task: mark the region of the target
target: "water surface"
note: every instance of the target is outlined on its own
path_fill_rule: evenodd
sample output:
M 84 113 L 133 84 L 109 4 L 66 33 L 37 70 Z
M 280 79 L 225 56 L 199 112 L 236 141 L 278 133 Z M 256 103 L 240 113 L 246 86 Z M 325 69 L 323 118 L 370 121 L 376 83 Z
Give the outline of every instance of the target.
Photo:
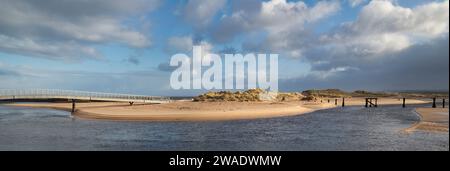
M 449 151 L 449 133 L 439 133 L 417 132 L 410 134 L 401 133 L 401 130 L 410 126 L 419 120 L 411 105 L 404 109 L 398 106 L 384 106 L 377 108 L 349 107 L 324 110 L 304 115 L 266 119 L 211 122 L 135 122 L 88 120 L 71 117 L 69 112 L 56 110 L 0 106 L 0 150 L 296 150 L 445 150 Z

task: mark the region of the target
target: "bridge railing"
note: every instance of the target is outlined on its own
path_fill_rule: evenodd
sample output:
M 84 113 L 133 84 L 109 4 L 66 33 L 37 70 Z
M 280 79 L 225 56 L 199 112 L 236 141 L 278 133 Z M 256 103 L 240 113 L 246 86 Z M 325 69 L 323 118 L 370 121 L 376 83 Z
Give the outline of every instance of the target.
M 132 95 L 130 94 L 108 93 L 81 91 L 69 90 L 51 89 L 0 89 L 0 97 L 6 97 L 10 96 L 17 97 L 57 97 L 64 98 L 71 97 L 99 99 L 119 99 L 123 100 L 127 99 L 132 100 L 154 100 L 169 101 L 170 99 L 169 97 L 157 96 Z

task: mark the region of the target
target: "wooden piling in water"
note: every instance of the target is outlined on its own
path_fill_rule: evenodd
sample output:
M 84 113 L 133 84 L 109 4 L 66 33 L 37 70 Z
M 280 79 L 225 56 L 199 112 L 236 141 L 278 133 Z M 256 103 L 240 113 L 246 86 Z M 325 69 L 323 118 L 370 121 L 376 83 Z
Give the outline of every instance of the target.
M 406 106 L 405 102 L 406 98 L 403 98 L 403 100 L 402 107 L 405 108 Z
M 445 108 L 445 98 L 443 99 L 443 103 L 442 107 Z
M 377 107 L 378 105 L 377 100 L 379 99 L 377 98 L 365 98 L 365 105 L 366 109 L 368 107 Z M 372 101 L 375 100 L 375 102 Z
M 342 101 L 342 107 L 345 107 L 345 98 L 343 96 Z
M 74 113 L 75 111 L 75 106 L 76 108 L 75 104 L 75 100 L 73 99 L 72 99 L 72 108 L 71 112 Z
M 335 103 L 336 107 L 338 104 L 337 103 L 337 99 L 335 99 Z
M 436 98 L 433 98 L 433 101 L 432 108 L 436 108 Z

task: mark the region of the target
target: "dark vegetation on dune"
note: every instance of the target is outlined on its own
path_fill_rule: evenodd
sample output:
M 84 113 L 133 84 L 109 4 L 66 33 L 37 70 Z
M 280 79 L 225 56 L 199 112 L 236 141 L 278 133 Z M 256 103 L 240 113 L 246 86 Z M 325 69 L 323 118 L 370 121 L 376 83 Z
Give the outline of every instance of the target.
M 403 98 L 448 98 L 448 92 L 415 92 L 411 91 L 407 92 L 373 92 L 362 90 L 358 90 L 351 92 L 344 91 L 339 89 L 323 89 L 319 90 L 313 89 L 315 90 L 306 90 L 302 92 L 280 92 L 275 95 L 270 99 L 273 101 L 298 101 L 302 100 L 307 101 L 313 101 L 324 98 L 336 98 L 363 97 L 380 97 Z M 194 101 L 214 101 L 221 102 L 228 101 L 247 102 L 251 102 L 262 101 L 260 96 L 269 96 L 271 94 L 261 89 L 250 89 L 246 91 L 234 91 L 236 92 L 228 91 L 208 92 L 200 95 L 196 97 L 194 97 Z

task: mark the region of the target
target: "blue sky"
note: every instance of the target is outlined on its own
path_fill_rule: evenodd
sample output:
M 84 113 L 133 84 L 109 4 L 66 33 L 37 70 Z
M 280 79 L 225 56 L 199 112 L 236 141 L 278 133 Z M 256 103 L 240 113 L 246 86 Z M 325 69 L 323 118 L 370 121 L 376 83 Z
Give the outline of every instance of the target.
M 296 1 L 274 0 L 269 1 L 195 0 L 169 1 L 149 0 L 113 1 L 95 0 L 86 2 L 47 0 L 40 3 L 29 0 L 0 0 L 3 5 L 0 9 L 0 88 L 50 88 L 160 95 L 193 95 L 199 91 L 181 90 L 172 90 L 169 85 L 170 71 L 164 69 L 174 53 L 191 53 L 188 47 L 199 45 L 210 48 L 209 52 L 220 53 L 227 51 L 233 51 L 239 53 L 280 53 L 279 69 L 279 86 L 281 91 L 299 91 L 312 88 L 338 88 L 346 90 L 366 89 L 373 90 L 448 90 L 448 1 L 399 0 L 391 1 L 348 0 L 344 1 Z

